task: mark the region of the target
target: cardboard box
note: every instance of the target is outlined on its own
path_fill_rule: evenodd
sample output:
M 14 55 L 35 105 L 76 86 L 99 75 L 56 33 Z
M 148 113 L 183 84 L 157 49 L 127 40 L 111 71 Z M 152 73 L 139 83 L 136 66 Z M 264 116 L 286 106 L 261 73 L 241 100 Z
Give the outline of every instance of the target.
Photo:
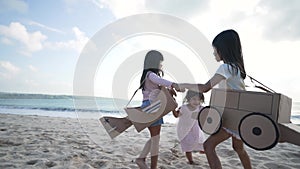
M 282 94 L 278 93 L 270 93 L 247 91 L 230 90 L 218 89 L 213 89 L 211 94 L 210 105 L 218 109 L 222 116 L 223 121 L 223 126 L 237 131 L 240 120 L 247 114 L 255 112 L 264 114 L 271 118 L 274 122 L 279 123 L 290 123 L 291 110 L 292 104 L 292 99 Z

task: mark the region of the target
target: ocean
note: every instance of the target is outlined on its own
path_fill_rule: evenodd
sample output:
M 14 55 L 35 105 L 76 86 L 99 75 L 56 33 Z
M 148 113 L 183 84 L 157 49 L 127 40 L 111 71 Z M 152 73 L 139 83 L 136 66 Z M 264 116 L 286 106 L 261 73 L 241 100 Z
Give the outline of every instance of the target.
M 0 113 L 12 114 L 25 115 L 33 115 L 55 117 L 80 118 L 94 119 L 98 119 L 103 116 L 123 117 L 127 116 L 126 111 L 125 113 L 124 108 L 127 104 L 129 100 L 127 100 L 99 97 L 74 96 L 64 95 L 55 95 L 33 94 L 6 93 L 0 93 Z M 170 113 L 164 117 L 165 122 L 170 123 L 175 123 L 176 119 L 173 117 L 172 113 Z M 136 107 L 141 105 L 141 101 L 136 101 L 132 100 L 129 106 L 132 107 Z
M 127 104 L 128 100 L 117 99 L 98 97 L 85 97 L 79 96 L 75 97 L 66 95 L 54 95 L 32 94 L 3 93 L 0 93 L 0 113 L 16 114 L 23 115 L 36 115 L 41 116 L 60 117 L 79 118 L 83 118 L 98 119 L 103 116 L 125 117 L 127 115 L 123 109 Z M 296 124 L 300 124 L 300 102 L 293 102 L 291 116 L 291 121 Z M 172 113 L 170 113 L 163 118 L 166 123 L 175 123 L 177 120 L 173 117 Z M 132 107 L 141 105 L 141 101 L 132 101 L 130 105 Z

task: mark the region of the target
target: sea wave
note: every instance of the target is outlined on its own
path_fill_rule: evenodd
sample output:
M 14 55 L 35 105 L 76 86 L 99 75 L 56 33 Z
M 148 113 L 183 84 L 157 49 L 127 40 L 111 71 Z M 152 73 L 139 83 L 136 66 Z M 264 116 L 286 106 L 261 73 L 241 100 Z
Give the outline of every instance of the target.
M 3 105 L 1 105 L 0 108 L 11 109 L 20 109 L 37 110 L 49 111 L 66 112 L 84 112 L 107 113 L 118 113 L 123 112 L 118 110 L 113 110 L 95 109 L 82 109 L 74 108 L 56 107 L 39 107 L 21 106 Z

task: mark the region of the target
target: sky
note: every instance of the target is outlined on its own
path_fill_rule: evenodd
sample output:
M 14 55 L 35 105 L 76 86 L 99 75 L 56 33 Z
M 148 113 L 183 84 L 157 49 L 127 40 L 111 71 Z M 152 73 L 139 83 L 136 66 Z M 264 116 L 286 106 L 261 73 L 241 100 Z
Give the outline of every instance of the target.
M 29 0 L 24 1 L 18 0 L 0 0 L 0 92 L 36 93 L 49 94 L 73 94 L 73 83 L 76 66 L 82 51 L 90 39 L 100 30 L 122 18 L 137 14 L 150 13 L 156 13 L 167 14 L 184 20 L 198 29 L 207 38 L 210 43 L 217 34 L 226 29 L 233 29 L 240 33 L 246 72 L 277 92 L 282 93 L 290 97 L 295 101 L 300 101 L 299 49 L 300 43 L 300 1 L 294 0 L 287 1 L 283 0 L 246 0 L 242 1 L 236 0 L 213 0 L 209 1 L 191 0 L 95 0 L 55 0 L 51 1 Z M 121 64 L 119 60 L 133 53 L 132 48 L 136 52 L 146 48 L 159 46 L 164 50 L 169 49 L 172 42 L 176 49 L 172 53 L 182 60 L 191 70 L 197 82 L 205 83 L 209 77 L 205 71 L 197 71 L 198 63 L 189 61 L 182 55 L 190 52 L 181 45 L 165 37 L 155 42 L 155 37 L 144 36 L 129 39 L 112 50 L 107 55 L 104 66 L 98 68 L 98 72 L 95 77 L 95 95 L 105 97 L 112 97 L 112 91 L 111 87 L 115 72 Z M 137 80 L 133 80 L 129 90 L 131 94 L 138 85 Z M 166 78 L 172 79 L 172 74 L 167 74 Z M 139 79 L 139 71 L 134 79 Z

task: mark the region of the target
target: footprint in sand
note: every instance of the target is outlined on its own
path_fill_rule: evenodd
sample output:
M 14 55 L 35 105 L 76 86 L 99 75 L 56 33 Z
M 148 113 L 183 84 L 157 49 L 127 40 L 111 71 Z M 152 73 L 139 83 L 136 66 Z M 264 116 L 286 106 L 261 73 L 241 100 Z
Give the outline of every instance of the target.
M 47 161 L 45 164 L 46 166 L 50 168 L 56 166 L 57 164 L 55 162 L 51 161 Z
M 33 165 L 37 163 L 39 161 L 37 160 L 29 160 L 31 161 L 27 161 L 26 164 L 31 165 Z

